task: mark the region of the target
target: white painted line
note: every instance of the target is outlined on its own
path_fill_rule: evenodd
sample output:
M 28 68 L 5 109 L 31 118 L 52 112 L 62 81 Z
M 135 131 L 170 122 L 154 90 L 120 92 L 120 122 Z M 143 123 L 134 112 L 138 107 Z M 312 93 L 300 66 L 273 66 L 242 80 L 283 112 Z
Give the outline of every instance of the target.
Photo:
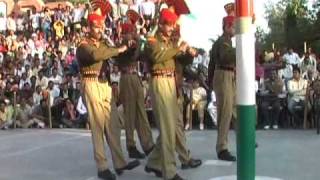
M 85 180 L 97 180 L 97 177 L 91 177 L 87 179 Z
M 211 178 L 208 180 L 237 180 L 237 178 L 234 174 L 233 176 L 225 176 L 221 177 Z M 255 180 L 282 180 L 282 179 L 270 177 L 258 176 L 257 177 L 256 175 Z
M 54 146 L 63 144 L 69 141 L 70 141 L 83 138 L 82 136 L 78 136 L 78 137 L 67 138 L 62 141 L 55 142 L 53 143 L 49 143 L 35 147 L 34 147 L 26 150 L 14 152 L 13 153 L 3 154 L 0 155 L 0 159 L 9 158 L 15 156 L 19 156 L 34 152 L 35 151 L 45 148 L 51 147 Z
M 204 165 L 209 166 L 230 166 L 234 163 L 228 161 L 214 160 L 206 160 L 204 163 Z
M 72 135 L 76 135 L 86 137 L 91 137 L 91 133 L 89 131 L 88 133 L 82 132 L 72 132 L 64 131 L 61 131 L 57 132 L 50 132 L 52 133 L 61 134 Z
M 29 135 L 38 134 L 40 134 L 38 133 L 42 131 L 39 131 L 35 132 L 25 132 L 17 134 L 7 135 L 0 137 L 0 140 L 7 140 L 7 139 L 19 137 Z

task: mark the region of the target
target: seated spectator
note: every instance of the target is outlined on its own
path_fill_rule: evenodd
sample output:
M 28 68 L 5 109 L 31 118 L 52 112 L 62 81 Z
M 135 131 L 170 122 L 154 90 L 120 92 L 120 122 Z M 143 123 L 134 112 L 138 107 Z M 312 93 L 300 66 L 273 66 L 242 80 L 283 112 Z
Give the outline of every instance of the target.
M 54 101 L 58 96 L 59 98 L 60 93 L 60 89 L 55 86 L 54 85 L 53 81 L 49 81 L 47 89 L 48 92 L 49 90 L 50 96 L 50 106 L 53 106 L 54 102 Z
M 1 100 L 0 103 L 0 129 L 8 129 L 13 123 L 13 107 L 8 99 L 4 100 Z
M 17 109 L 16 115 L 17 117 L 16 121 L 17 125 L 17 127 L 26 128 L 28 128 L 35 124 L 36 126 L 40 128 L 44 128 L 44 123 L 38 119 L 34 118 L 32 118 L 32 110 L 31 106 L 30 106 L 26 103 L 26 99 L 25 98 L 21 98 L 20 105 Z
M 60 93 L 59 96 L 64 99 L 72 99 L 73 95 L 73 89 L 72 85 L 71 87 L 69 87 L 67 82 L 66 82 L 62 84 L 60 89 Z
M 189 129 L 191 123 L 192 123 L 190 115 L 190 110 L 194 110 L 195 108 L 198 112 L 198 116 L 200 121 L 200 130 L 203 130 L 204 128 L 204 118 L 205 108 L 207 104 L 207 95 L 206 90 L 202 87 L 200 87 L 199 82 L 198 80 L 194 80 L 193 85 L 192 95 L 192 99 L 187 108 L 187 123 L 185 129 Z
M 76 111 L 73 104 L 70 99 L 65 99 L 63 103 L 64 103 L 64 108 L 63 108 L 61 121 L 65 126 L 69 128 L 73 128 L 75 123 L 76 123 Z
M 214 91 L 212 91 L 211 94 L 210 102 L 208 104 L 207 110 L 212 120 L 214 125 L 217 126 L 217 111 L 216 96 Z
M 113 65 L 112 70 L 111 74 L 110 72 L 110 77 L 111 83 L 116 82 L 117 82 L 118 85 L 120 82 L 121 72 L 120 74 L 119 67 L 117 65 Z
M 32 117 L 34 121 L 41 122 L 45 123 L 45 126 L 49 127 L 49 117 L 48 108 L 46 100 L 42 99 L 40 102 L 40 104 L 35 106 L 32 111 L 31 116 Z
M 36 82 L 36 86 L 41 86 L 41 87 L 43 90 L 47 88 L 48 84 L 48 78 L 44 76 L 44 74 L 43 70 L 40 70 L 38 73 L 38 78 Z
M 53 68 L 52 71 L 52 75 L 49 79 L 49 81 L 52 81 L 53 82 L 55 87 L 58 88 L 59 88 L 59 87 L 62 82 L 62 77 L 58 74 L 58 70 L 57 68 Z
M 36 88 L 36 90 L 33 94 L 33 104 L 35 105 L 39 105 L 41 100 L 43 99 L 42 93 L 42 89 L 40 85 L 39 84 Z
M 271 73 L 271 77 L 270 78 L 265 80 L 264 85 L 265 89 L 262 89 L 261 94 L 263 100 L 261 104 L 262 115 L 264 118 L 264 129 L 268 130 L 271 126 L 274 129 L 278 129 L 280 110 L 281 106 L 281 102 L 279 96 L 285 89 L 284 83 L 275 70 L 274 69 Z M 269 108 L 269 107 L 271 107 L 271 112 Z M 272 114 L 272 117 L 269 116 Z
M 19 92 L 19 96 L 27 99 L 31 98 L 33 96 L 33 92 L 29 83 L 27 81 Z
M 88 113 L 85 105 L 84 104 L 83 99 L 82 101 L 82 96 L 80 96 L 78 100 L 76 108 L 78 114 L 77 121 L 77 125 L 78 123 L 80 127 L 87 124 L 88 120 Z
M 300 123 L 302 122 L 303 116 L 300 116 L 302 115 L 298 113 L 297 108 L 297 107 L 301 107 L 303 111 L 305 103 L 306 90 L 308 85 L 306 80 L 300 77 L 300 69 L 298 68 L 294 68 L 293 73 L 293 79 L 288 82 L 288 91 L 289 95 L 288 104 L 288 108 L 289 112 L 293 115 L 294 119 Z

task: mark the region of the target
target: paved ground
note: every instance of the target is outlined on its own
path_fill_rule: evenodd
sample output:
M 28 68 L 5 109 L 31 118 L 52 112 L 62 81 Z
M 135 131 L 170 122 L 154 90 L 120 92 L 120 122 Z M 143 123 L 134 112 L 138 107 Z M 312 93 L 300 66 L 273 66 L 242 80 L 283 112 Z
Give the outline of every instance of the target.
M 0 180 L 97 180 L 96 175 L 96 171 L 92 155 L 92 148 L 90 135 L 87 131 L 81 130 L 11 130 L 9 131 L 0 131 Z M 257 131 L 257 140 L 260 146 L 257 150 L 257 175 L 277 178 L 285 180 L 320 180 L 320 136 L 316 135 L 315 131 L 287 130 L 280 130 L 278 131 Z M 221 176 L 231 176 L 236 174 L 236 163 L 225 163 L 220 161 L 216 161 L 216 156 L 213 150 L 216 137 L 216 131 L 192 131 L 188 132 L 188 143 L 194 157 L 198 157 L 204 160 L 204 164 L 201 168 L 192 170 L 178 171 L 181 175 L 189 180 L 219 180 Z M 156 180 L 156 178 L 147 174 L 142 170 L 146 161 L 142 161 L 143 165 L 133 171 L 124 173 L 119 179 L 128 180 Z M 231 149 L 234 154 L 235 151 L 234 133 L 231 133 Z

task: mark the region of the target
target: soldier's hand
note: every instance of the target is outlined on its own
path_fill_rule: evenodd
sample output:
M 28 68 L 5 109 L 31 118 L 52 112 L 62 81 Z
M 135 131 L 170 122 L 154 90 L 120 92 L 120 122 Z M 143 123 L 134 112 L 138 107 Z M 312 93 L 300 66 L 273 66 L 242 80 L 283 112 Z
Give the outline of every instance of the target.
M 186 42 L 181 42 L 180 47 L 179 45 L 179 50 L 183 52 L 186 52 L 189 46 Z
M 187 54 L 188 52 L 191 56 L 196 57 L 198 54 L 197 50 L 194 48 L 188 48 L 187 50 Z
M 118 48 L 118 52 L 121 53 L 125 52 L 128 48 L 126 45 L 124 45 Z

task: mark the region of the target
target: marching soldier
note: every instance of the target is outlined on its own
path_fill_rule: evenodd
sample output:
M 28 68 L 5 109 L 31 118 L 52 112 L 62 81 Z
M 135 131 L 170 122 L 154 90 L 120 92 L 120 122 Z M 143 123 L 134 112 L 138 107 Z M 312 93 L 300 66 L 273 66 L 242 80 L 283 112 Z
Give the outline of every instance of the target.
M 161 178 L 161 175 L 164 179 L 177 180 L 183 179 L 176 173 L 176 163 L 175 159 L 176 145 L 176 137 L 177 121 L 179 117 L 179 111 L 177 101 L 177 95 L 175 79 L 175 62 L 176 58 L 190 51 L 186 43 L 182 43 L 179 47 L 170 39 L 178 16 L 169 9 L 163 9 L 160 14 L 159 23 L 159 29 L 154 37 L 150 37 L 145 48 L 145 54 L 149 57 L 151 64 L 151 92 L 153 103 L 153 109 L 157 125 L 160 131 L 155 148 L 154 148 L 149 157 L 145 170 L 147 172 L 152 172 Z
M 232 43 L 231 38 L 234 36 L 235 32 L 234 22 L 235 18 L 234 13 L 234 3 L 230 3 L 225 6 L 225 9 L 228 14 L 229 15 L 223 18 L 223 35 L 217 40 L 213 46 L 212 51 L 212 58 L 209 64 L 209 81 L 212 83 L 211 86 L 216 93 L 218 122 L 218 134 L 216 148 L 217 153 L 219 159 L 229 161 L 236 161 L 236 157 L 232 155 L 228 150 L 228 134 L 232 117 L 236 118 L 235 104 L 236 86 L 235 69 L 236 71 L 236 53 L 235 48 L 232 47 Z M 214 68 L 214 76 L 212 71 Z
M 121 71 L 120 88 L 120 100 L 123 105 L 124 109 L 124 115 L 126 135 L 126 142 L 129 155 L 130 158 L 136 158 L 141 159 L 145 157 L 142 153 L 137 150 L 136 145 L 134 138 L 134 130 L 136 129 L 140 141 L 143 149 L 147 156 L 152 150 L 154 146 L 151 129 L 148 120 L 144 105 L 144 95 L 143 90 L 142 83 L 138 76 L 137 65 L 138 65 L 137 60 L 139 53 L 138 43 L 136 31 L 134 25 L 129 23 L 126 23 L 121 26 L 123 39 L 129 46 L 129 50 L 124 53 L 120 54 L 116 59 Z
M 102 80 L 99 76 L 104 60 L 117 55 L 127 50 L 127 46 L 123 46 L 120 48 L 110 48 L 101 40 L 102 34 L 104 31 L 104 27 L 105 15 L 109 12 L 101 12 L 101 10 L 105 10 L 109 8 L 101 7 L 94 7 L 95 11 L 89 15 L 88 19 L 89 29 L 89 37 L 82 40 L 77 49 L 77 58 L 80 66 L 82 86 L 83 90 L 85 103 L 88 110 L 89 120 L 91 129 L 94 152 L 94 158 L 96 162 L 98 170 L 98 177 L 105 180 L 115 180 L 116 178 L 114 174 L 109 170 L 105 154 L 104 137 L 105 136 L 110 149 L 116 173 L 120 176 L 124 170 L 129 170 L 138 166 L 140 162 L 136 160 L 128 163 L 125 160 L 122 153 L 120 141 L 120 131 L 119 127 L 120 125 L 116 113 L 116 106 L 112 96 L 111 88 L 109 84 L 106 80 Z M 106 6 L 110 4 L 102 4 Z

